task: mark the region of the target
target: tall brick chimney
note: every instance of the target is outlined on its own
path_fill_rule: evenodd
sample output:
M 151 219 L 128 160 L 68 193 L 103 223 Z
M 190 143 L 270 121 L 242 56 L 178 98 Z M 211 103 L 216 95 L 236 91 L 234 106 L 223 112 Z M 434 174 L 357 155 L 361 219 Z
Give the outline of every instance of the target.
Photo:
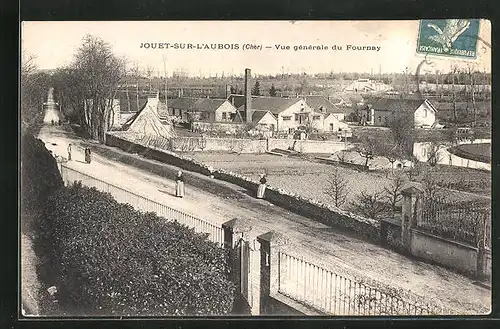
M 252 120 L 252 108 L 251 101 L 252 103 L 251 86 L 250 82 L 251 76 L 251 70 L 247 68 L 246 70 L 245 68 L 245 108 L 244 106 L 245 112 L 246 122 L 251 124 Z
M 229 85 L 226 85 L 225 94 L 225 95 L 226 100 L 231 94 L 231 85 L 227 84 Z

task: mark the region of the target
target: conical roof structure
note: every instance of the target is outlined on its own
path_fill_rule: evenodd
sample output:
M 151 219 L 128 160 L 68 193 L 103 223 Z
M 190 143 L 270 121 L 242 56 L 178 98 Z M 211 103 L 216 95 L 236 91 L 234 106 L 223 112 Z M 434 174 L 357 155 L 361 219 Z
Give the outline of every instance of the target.
M 152 136 L 161 137 L 169 139 L 177 136 L 176 135 L 173 125 L 170 120 L 161 121 L 158 113 L 158 109 L 160 105 L 158 98 L 149 98 L 145 105 L 123 125 L 122 130 Z

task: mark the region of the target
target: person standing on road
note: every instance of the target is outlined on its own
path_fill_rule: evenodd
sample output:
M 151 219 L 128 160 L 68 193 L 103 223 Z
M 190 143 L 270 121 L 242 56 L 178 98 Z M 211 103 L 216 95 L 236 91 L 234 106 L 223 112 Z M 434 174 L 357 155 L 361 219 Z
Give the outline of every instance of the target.
M 184 177 L 181 171 L 178 171 L 178 174 L 176 180 L 176 194 L 175 192 L 176 197 L 178 197 L 182 198 L 184 195 Z
M 72 146 L 71 143 L 69 143 L 67 148 L 68 156 L 68 161 L 71 161 L 71 157 L 72 153 L 71 154 L 72 150 Z
M 88 148 L 85 148 L 85 162 L 88 164 L 92 163 L 91 162 L 91 152 L 90 148 L 86 147 Z
M 264 196 L 265 191 L 267 182 L 265 174 L 262 174 L 259 183 L 260 181 L 259 187 L 258 185 L 257 197 L 258 199 L 262 199 Z

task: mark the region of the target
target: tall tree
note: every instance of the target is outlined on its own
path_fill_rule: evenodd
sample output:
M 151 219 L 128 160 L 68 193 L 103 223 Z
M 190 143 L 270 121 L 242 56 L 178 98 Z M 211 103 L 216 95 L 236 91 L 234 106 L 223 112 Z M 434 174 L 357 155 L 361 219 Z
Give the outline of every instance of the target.
M 348 194 L 348 184 L 347 180 L 343 177 L 342 173 L 336 167 L 327 180 L 327 186 L 324 191 L 325 194 L 330 197 L 333 201 L 335 206 L 338 207 L 342 206 L 345 202 Z
M 113 100 L 115 96 L 122 79 L 125 75 L 125 61 L 115 56 L 112 51 L 111 46 L 101 38 L 90 35 L 86 35 L 83 39 L 83 43 L 77 51 L 73 62 L 70 66 L 79 87 L 82 88 L 84 108 L 79 110 L 83 112 L 84 125 L 92 138 L 97 139 L 101 142 L 105 142 L 106 134 L 107 130 L 111 127 L 114 110 L 113 105 Z
M 392 116 L 389 122 L 389 126 L 393 139 L 397 144 L 402 155 L 407 156 L 411 156 L 413 151 L 413 145 L 415 136 L 414 119 L 414 114 L 412 109 L 406 106 L 404 99 L 402 99 L 395 104 L 395 108 L 393 110 Z
M 269 90 L 269 95 L 272 97 L 276 97 L 277 95 L 277 91 L 274 85 L 275 84 L 272 84 Z
M 254 85 L 251 91 L 251 94 L 255 96 L 259 96 L 261 95 L 260 92 L 260 84 L 258 80 L 257 80 Z

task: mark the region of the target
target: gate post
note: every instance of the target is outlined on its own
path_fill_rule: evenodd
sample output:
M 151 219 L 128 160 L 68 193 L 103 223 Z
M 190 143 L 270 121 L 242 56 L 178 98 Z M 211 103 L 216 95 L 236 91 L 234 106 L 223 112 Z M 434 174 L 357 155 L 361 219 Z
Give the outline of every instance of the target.
M 279 287 L 279 246 L 286 244 L 286 237 L 276 231 L 271 231 L 257 237 L 257 240 L 260 244 L 260 314 L 273 314 L 273 305 L 270 301 L 271 296 L 278 293 Z
M 224 248 L 229 251 L 230 258 L 231 279 L 236 286 L 236 292 L 233 313 L 246 314 L 250 313 L 250 306 L 248 305 L 247 296 L 243 296 L 243 291 L 248 291 L 248 273 L 242 273 L 243 264 L 248 264 L 249 260 L 242 257 L 248 253 L 244 253 L 244 248 L 248 246 L 248 232 L 252 229 L 247 220 L 235 218 L 222 224 L 222 226 L 224 233 Z
M 421 197 L 423 190 L 420 186 L 415 183 L 405 188 L 400 191 L 403 197 L 402 212 L 401 240 L 402 244 L 407 251 L 410 251 L 411 241 L 411 229 L 416 226 L 422 215 L 422 202 Z

